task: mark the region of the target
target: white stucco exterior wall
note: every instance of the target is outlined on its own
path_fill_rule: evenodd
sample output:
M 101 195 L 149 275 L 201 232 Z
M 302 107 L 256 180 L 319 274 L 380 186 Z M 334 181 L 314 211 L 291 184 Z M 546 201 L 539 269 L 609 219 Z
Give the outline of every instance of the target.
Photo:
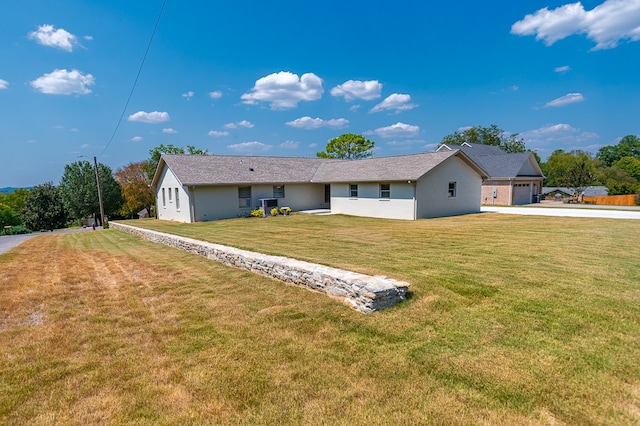
M 481 176 L 465 162 L 457 157 L 451 157 L 419 180 L 416 188 L 417 196 L 417 218 L 427 218 L 447 216 L 478 212 L 480 211 L 481 190 L 482 180 Z M 456 197 L 449 197 L 448 191 L 450 182 L 456 182 Z
M 239 217 L 241 213 L 239 206 L 238 191 L 238 186 L 218 186 L 216 187 L 195 187 L 191 189 L 193 203 L 194 219 L 197 222 Z
M 331 184 L 331 213 L 381 218 L 412 220 L 414 219 L 414 187 L 413 183 L 403 182 L 381 182 L 390 184 L 390 198 L 380 198 L 380 183 L 361 182 Z M 358 198 L 350 197 L 350 184 L 358 184 Z
M 187 192 L 169 168 L 165 168 L 160 179 L 156 190 L 158 217 L 159 219 L 183 222 L 190 222 L 189 198 Z M 176 200 L 176 190 L 177 189 L 178 197 Z M 163 196 L 163 189 L 164 191 L 164 199 Z
M 324 184 L 319 184 L 304 183 L 300 184 L 284 184 L 284 198 L 278 198 L 278 207 L 289 207 L 294 211 L 314 209 L 318 209 L 322 207 L 324 199 Z M 267 185 L 252 185 L 252 207 L 259 207 L 260 199 L 269 198 L 274 198 L 273 186 L 281 184 L 269 184 Z

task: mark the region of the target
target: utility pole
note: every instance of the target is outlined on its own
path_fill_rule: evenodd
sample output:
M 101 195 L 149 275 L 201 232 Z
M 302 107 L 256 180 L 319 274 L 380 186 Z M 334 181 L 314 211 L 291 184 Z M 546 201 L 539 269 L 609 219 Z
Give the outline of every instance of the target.
M 95 156 L 93 157 L 94 161 L 94 164 L 96 179 L 98 194 L 101 219 L 101 224 L 104 230 L 104 212 L 100 182 L 99 178 L 97 160 Z

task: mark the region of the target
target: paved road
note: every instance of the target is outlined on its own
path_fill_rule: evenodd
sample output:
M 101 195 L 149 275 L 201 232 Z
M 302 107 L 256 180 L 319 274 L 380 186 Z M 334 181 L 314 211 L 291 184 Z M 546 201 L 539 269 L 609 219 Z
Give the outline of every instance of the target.
M 51 232 L 37 232 L 29 234 L 14 235 L 6 236 L 0 236 L 0 254 L 4 253 L 8 251 L 23 242 L 31 238 L 41 235 L 58 234 L 63 233 L 82 232 L 91 231 L 91 228 L 75 228 L 69 229 L 58 230 Z M 96 229 L 101 229 L 100 227 Z
M 481 212 L 488 212 L 510 214 L 567 217 L 600 218 L 623 219 L 640 219 L 640 210 L 608 210 L 592 208 L 570 208 L 548 207 L 506 207 L 485 206 L 481 207 Z

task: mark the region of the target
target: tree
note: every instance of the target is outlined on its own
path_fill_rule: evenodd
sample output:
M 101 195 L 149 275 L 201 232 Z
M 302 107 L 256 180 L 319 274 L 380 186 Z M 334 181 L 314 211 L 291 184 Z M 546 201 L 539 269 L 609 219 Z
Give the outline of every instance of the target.
M 161 144 L 149 150 L 150 158 L 144 163 L 144 168 L 150 181 L 152 180 L 161 156 L 163 154 L 184 154 L 186 153 L 190 155 L 207 155 L 209 150 L 196 148 L 192 145 L 188 145 L 186 150 L 181 147 L 177 147 L 171 144 L 166 145 Z
M 78 219 L 89 216 L 99 217 L 99 202 L 94 165 L 86 161 L 79 161 L 65 166 L 64 173 L 60 183 L 60 192 L 65 205 L 72 217 Z M 103 164 L 98 163 L 98 173 L 100 181 L 104 211 L 107 216 L 115 214 L 120 210 L 123 200 L 120 186 L 113 176 L 110 168 Z
M 616 145 L 608 145 L 600 148 L 596 156 L 602 162 L 607 166 L 611 166 L 616 162 L 624 157 L 632 157 L 640 159 L 640 138 L 633 135 L 627 135 L 621 139 L 621 141 Z
M 609 195 L 620 195 L 637 193 L 640 188 L 639 182 L 631 176 L 629 174 L 626 170 L 613 166 L 599 169 L 600 174 L 599 179 L 607 188 Z
M 146 208 L 150 216 L 155 200 L 154 190 L 150 187 L 151 181 L 145 168 L 146 162 L 139 162 L 137 163 L 131 163 L 117 170 L 114 175 L 116 181 L 121 185 L 124 202 L 121 209 L 121 213 L 125 216 L 131 216 L 144 208 Z
M 16 226 L 21 224 L 20 212 L 23 210 L 26 198 L 29 193 L 29 190 L 23 188 L 19 188 L 10 193 L 0 193 L 0 226 Z
M 317 157 L 322 158 L 351 159 L 360 159 L 373 157 L 373 149 L 376 143 L 363 137 L 365 136 L 349 133 L 347 133 L 330 140 L 327 144 L 325 150 L 317 153 Z
M 448 145 L 461 145 L 466 142 L 470 144 L 481 144 L 498 146 L 503 150 L 509 153 L 523 152 L 527 151 L 523 138 L 517 138 L 518 134 L 516 133 L 508 135 L 496 125 L 492 124 L 490 127 L 476 126 L 471 127 L 462 131 L 457 130 L 452 134 L 446 135 L 440 143 Z
M 545 164 L 543 162 L 542 169 L 547 179 L 546 186 L 562 186 L 570 188 L 579 194 L 583 192 L 586 187 L 596 183 L 597 177 L 596 162 L 589 153 L 579 150 L 575 150 L 568 153 L 560 149 L 553 152 Z
M 64 204 L 58 187 L 57 187 L 50 182 L 33 187 L 29 192 L 25 200 L 25 205 L 21 212 L 21 217 L 26 227 L 32 230 L 39 230 L 43 229 L 52 230 L 66 227 L 68 219 L 68 214 Z
M 640 184 L 640 157 L 625 156 L 616 161 L 613 166 L 624 170 Z

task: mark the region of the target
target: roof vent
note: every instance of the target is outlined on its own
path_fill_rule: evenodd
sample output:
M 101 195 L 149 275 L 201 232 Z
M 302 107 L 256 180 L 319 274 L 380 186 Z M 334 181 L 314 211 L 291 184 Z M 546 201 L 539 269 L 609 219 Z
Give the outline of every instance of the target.
M 249 171 L 253 171 L 251 172 L 255 171 L 254 168 L 249 168 Z

